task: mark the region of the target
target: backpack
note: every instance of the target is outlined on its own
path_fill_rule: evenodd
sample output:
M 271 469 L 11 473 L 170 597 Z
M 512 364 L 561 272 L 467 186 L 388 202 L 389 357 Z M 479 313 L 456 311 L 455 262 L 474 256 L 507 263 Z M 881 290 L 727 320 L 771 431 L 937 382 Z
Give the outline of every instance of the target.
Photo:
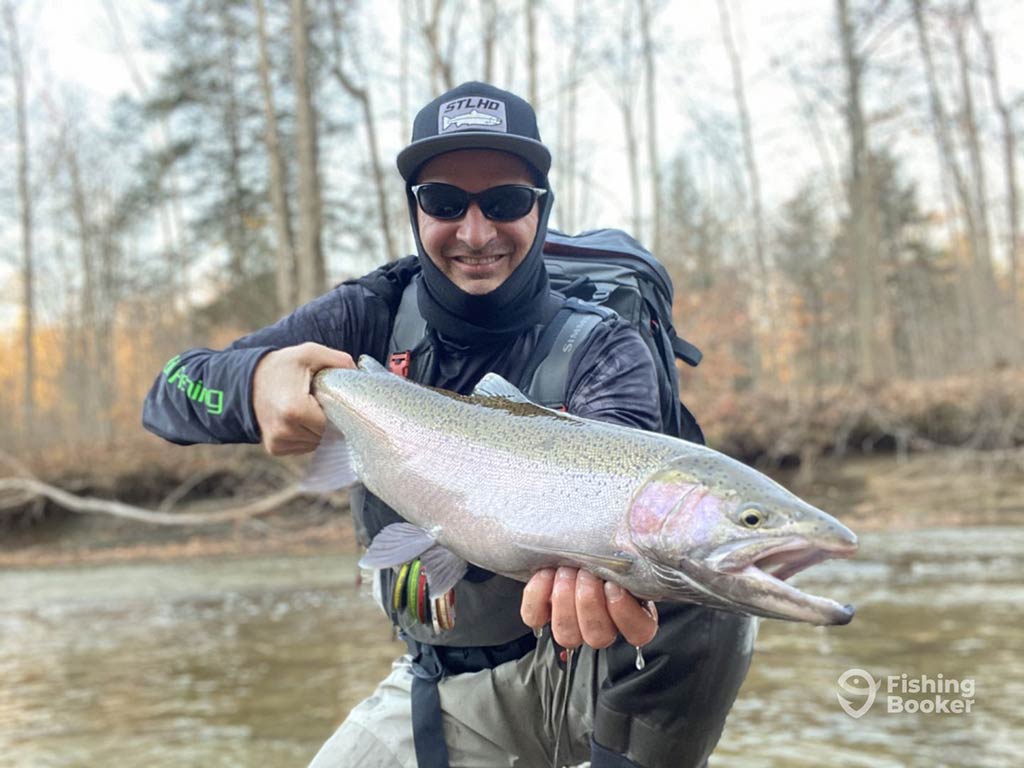
M 675 361 L 676 357 L 696 368 L 703 355 L 697 347 L 677 335 L 672 322 L 673 284 L 665 268 L 647 249 L 624 231 L 613 229 L 598 229 L 573 236 L 549 229 L 543 250 L 552 288 L 568 297 L 612 309 L 636 329 L 647 345 L 656 364 L 663 432 L 703 445 L 704 436 L 695 418 L 679 399 L 679 381 Z M 557 340 L 534 374 L 534 382 L 543 399 L 560 385 L 564 394 L 571 350 Z
M 695 367 L 703 356 L 697 347 L 676 335 L 672 322 L 673 284 L 663 265 L 631 236 L 618 229 L 594 230 L 571 236 L 549 228 L 542 250 L 552 289 L 564 295 L 567 300 L 543 334 L 524 374 L 524 392 L 536 403 L 550 408 L 563 408 L 572 354 L 595 326 L 615 312 L 635 328 L 648 346 L 656 365 L 659 402 L 664 433 L 702 444 L 705 438 L 695 418 L 679 399 L 676 357 Z M 402 375 L 407 375 L 409 354 L 425 336 L 425 323 L 417 308 L 415 283 L 411 283 L 402 293 L 389 344 L 389 368 Z

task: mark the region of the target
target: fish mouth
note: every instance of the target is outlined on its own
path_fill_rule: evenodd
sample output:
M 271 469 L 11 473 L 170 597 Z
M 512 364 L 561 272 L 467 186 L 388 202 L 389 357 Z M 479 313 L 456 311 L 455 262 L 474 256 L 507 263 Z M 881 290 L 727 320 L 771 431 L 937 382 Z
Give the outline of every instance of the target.
M 852 605 L 839 603 L 826 597 L 809 594 L 787 583 L 788 578 L 825 560 L 850 558 L 857 550 L 856 537 L 849 537 L 828 543 L 810 541 L 799 537 L 786 538 L 766 545 L 763 541 L 724 545 L 711 554 L 706 565 L 719 574 L 719 580 L 728 599 L 766 617 L 809 622 L 815 624 L 843 625 L 851 622 L 855 611 Z

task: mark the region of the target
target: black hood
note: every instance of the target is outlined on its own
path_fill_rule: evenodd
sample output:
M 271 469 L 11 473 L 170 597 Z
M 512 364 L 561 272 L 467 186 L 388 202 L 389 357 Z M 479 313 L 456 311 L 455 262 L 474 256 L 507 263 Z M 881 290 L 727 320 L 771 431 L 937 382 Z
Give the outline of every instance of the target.
M 447 338 L 469 346 L 476 346 L 507 340 L 528 328 L 550 319 L 552 299 L 542 252 L 554 196 L 546 179 L 542 185 L 548 191 L 538 199 L 538 223 L 536 236 L 525 258 L 506 280 L 492 292 L 481 295 L 469 294 L 458 287 L 436 267 L 423 248 L 418 226 L 416 200 L 407 186 L 407 195 L 411 222 L 422 272 L 417 294 L 419 310 L 429 326 Z

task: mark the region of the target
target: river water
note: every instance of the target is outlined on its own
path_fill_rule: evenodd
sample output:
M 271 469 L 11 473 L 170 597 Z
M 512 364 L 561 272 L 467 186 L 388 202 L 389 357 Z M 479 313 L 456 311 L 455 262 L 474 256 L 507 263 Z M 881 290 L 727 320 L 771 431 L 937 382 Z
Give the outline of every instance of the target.
M 6 571 L 0 574 L 0 767 L 143 766 L 303 766 L 352 705 L 368 693 L 399 651 L 378 609 L 355 583 L 354 556 L 276 557 Z M 715 768 L 806 766 L 1024 766 L 1024 526 L 959 528 L 865 533 L 856 560 L 824 564 L 794 580 L 811 591 L 856 603 L 859 612 L 850 626 L 826 629 L 774 621 L 762 621 L 755 659 L 712 763 Z M 838 701 L 841 694 L 855 713 L 868 702 L 865 677 L 850 674 L 844 693 L 836 681 L 850 669 L 859 669 L 880 683 L 874 703 L 857 719 L 846 713 Z M 937 707 L 950 712 L 904 711 Z

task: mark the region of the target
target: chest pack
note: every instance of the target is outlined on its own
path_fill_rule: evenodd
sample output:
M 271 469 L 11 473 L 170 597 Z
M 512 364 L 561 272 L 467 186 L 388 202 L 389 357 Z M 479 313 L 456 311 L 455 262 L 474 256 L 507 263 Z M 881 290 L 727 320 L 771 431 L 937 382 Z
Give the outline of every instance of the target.
M 565 405 L 571 357 L 598 324 L 613 312 L 631 324 L 640 334 L 653 356 L 657 374 L 659 403 L 664 433 L 703 444 L 704 438 L 697 421 L 679 399 L 677 358 L 694 367 L 701 361 L 701 350 L 677 335 L 672 323 L 673 285 L 665 267 L 635 239 L 619 229 L 599 229 L 571 236 L 550 229 L 542 249 L 552 288 L 566 297 L 565 303 L 544 332 L 520 383 L 523 391 L 533 402 L 556 409 Z M 408 376 L 411 359 L 423 344 L 427 324 L 418 311 L 415 285 L 413 281 L 403 291 L 389 343 L 388 367 L 398 375 Z

